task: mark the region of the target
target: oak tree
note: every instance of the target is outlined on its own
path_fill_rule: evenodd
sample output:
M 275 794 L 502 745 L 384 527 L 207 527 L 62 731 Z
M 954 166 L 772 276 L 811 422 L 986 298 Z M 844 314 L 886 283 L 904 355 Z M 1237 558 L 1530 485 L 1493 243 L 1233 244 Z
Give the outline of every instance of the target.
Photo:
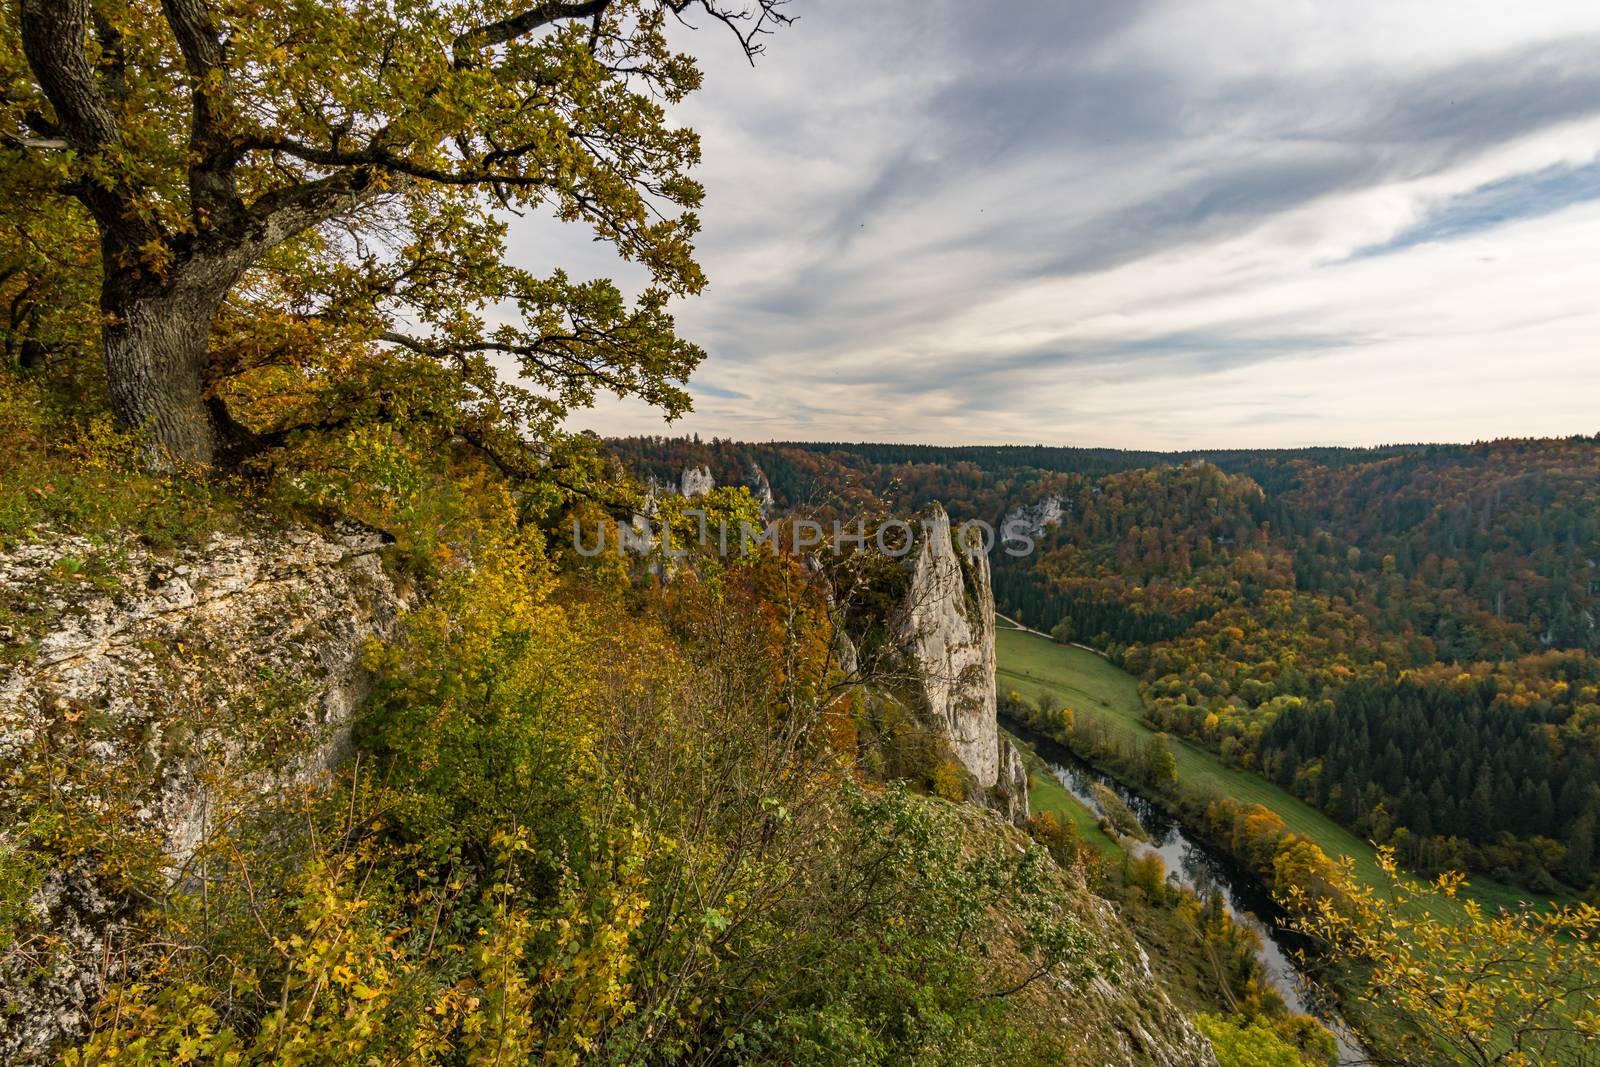
M 638 396 L 675 416 L 690 406 L 682 382 L 704 353 L 676 335 L 667 303 L 706 285 L 692 248 L 703 188 L 689 175 L 701 155 L 696 133 L 671 123 L 668 110 L 702 83 L 696 60 L 669 45 L 670 21 L 725 25 L 752 59 L 772 29 L 791 20 L 777 0 L 253 0 L 22 0 L 5 15 L 0 126 L 4 168 L 86 208 L 98 239 L 100 339 L 113 411 L 125 428 L 145 433 L 153 463 L 207 466 L 224 461 L 250 437 L 221 400 L 218 381 L 237 368 L 214 341 L 219 321 L 252 324 L 265 340 L 301 329 L 320 339 L 360 343 L 449 368 L 462 385 L 461 405 L 492 410 L 502 427 L 548 427 L 602 390 Z M 558 271 L 542 277 L 506 262 L 506 216 L 537 209 L 581 225 L 647 271 L 649 282 L 632 302 L 609 280 L 579 282 Z

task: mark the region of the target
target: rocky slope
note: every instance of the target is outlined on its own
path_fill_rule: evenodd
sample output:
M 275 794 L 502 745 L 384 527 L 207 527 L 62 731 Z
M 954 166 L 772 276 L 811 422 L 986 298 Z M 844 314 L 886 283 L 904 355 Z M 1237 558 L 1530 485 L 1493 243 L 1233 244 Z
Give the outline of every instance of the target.
M 33 610 L 0 646 L 0 761 L 9 768 L 29 761 L 40 739 L 99 732 L 138 739 L 137 750 L 85 746 L 98 759 L 138 759 L 146 783 L 137 817 L 161 840 L 176 879 L 213 816 L 213 782 L 230 777 L 248 798 L 312 778 L 343 755 L 349 718 L 371 683 L 361 664 L 366 643 L 390 636 L 408 602 L 381 564 L 379 537 L 353 528 L 332 534 L 264 529 L 216 536 L 202 546 L 163 556 L 129 539 L 104 541 L 48 535 L 0 554 L 0 605 L 29 600 Z M 1013 820 L 1026 816 L 1026 776 L 1016 750 L 999 738 L 994 718 L 994 619 L 983 552 L 953 544 L 948 519 L 937 512 L 924 550 L 907 561 L 910 581 L 900 633 L 917 668 L 921 695 L 992 804 Z M 93 870 L 77 868 L 53 873 L 30 901 L 39 924 L 56 942 L 39 967 L 0 966 L 0 1063 L 43 1062 L 49 1046 L 83 1033 L 105 981 L 113 980 L 126 903 L 108 892 Z M 1168 999 L 1136 940 L 1112 910 L 1069 872 L 1060 872 L 1059 896 L 1121 958 L 1116 980 L 1074 989 L 1046 982 L 1029 991 L 1050 1019 L 1079 1036 L 1096 1063 L 1215 1067 L 1208 1045 Z M 1019 849 L 1026 838 L 974 808 L 962 807 L 966 823 L 981 840 L 998 833 Z M 263 752 L 251 726 L 265 715 L 278 725 L 274 746 Z
M 218 780 L 266 793 L 315 775 L 338 760 L 346 747 L 348 718 L 367 693 L 369 679 L 361 664 L 366 642 L 389 634 L 406 602 L 381 565 L 379 535 L 350 528 L 326 535 L 300 529 L 214 535 L 207 544 L 169 556 L 157 555 L 132 539 L 104 541 L 45 534 L 0 554 L 0 599 L 29 609 L 0 657 L 0 766 L 23 768 L 45 743 L 70 746 L 109 767 L 136 759 L 142 788 L 132 800 L 136 824 L 164 844 L 175 878 L 204 833 Z M 53 872 L 29 902 L 41 926 L 56 942 L 37 969 L 16 962 L 0 970 L 0 1062 L 19 1062 L 83 1030 L 116 951 L 121 907 L 89 869 Z
M 1147 953 L 1113 906 L 1090 889 L 1082 870 L 1053 868 L 1047 876 L 1049 894 L 1084 927 L 1100 948 L 1116 955 L 1116 965 L 1082 985 L 1059 981 L 1053 976 L 1029 986 L 1019 997 L 1026 1016 L 1069 1034 L 1077 1055 L 1068 1061 L 1110 1067 L 1218 1067 L 1210 1043 L 1172 1001 L 1152 967 Z M 1022 849 L 1028 840 L 1022 830 L 998 825 L 969 806 L 955 808 L 970 839 L 979 847 L 998 838 L 1007 848 Z M 989 950 L 1003 965 L 1017 953 L 1016 932 L 999 922 L 983 933 Z

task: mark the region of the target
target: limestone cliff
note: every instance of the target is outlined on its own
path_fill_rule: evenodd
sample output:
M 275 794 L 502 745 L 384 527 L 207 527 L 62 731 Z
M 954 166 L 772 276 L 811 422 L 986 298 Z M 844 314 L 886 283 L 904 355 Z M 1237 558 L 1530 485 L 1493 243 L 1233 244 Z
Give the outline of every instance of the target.
M 679 487 L 679 494 L 686 498 L 692 498 L 705 495 L 715 488 L 715 481 L 709 469 L 703 466 L 685 468 L 680 478 Z
M 1028 773 L 1020 752 L 1010 740 L 1002 739 L 1000 743 L 1000 774 L 994 793 L 995 806 L 1012 822 L 1020 823 L 1026 821 L 1030 814 Z
M 762 468 L 753 461 L 748 464 L 747 483 L 751 494 L 756 501 L 763 516 L 770 514 L 776 506 L 775 499 L 770 482 Z
M 160 556 L 131 538 L 100 540 L 47 534 L 0 554 L 0 594 L 34 603 L 30 633 L 14 635 L 0 666 L 0 766 L 21 767 L 45 736 L 80 743 L 91 759 L 138 760 L 145 786 L 135 801 L 143 829 L 164 842 L 175 873 L 206 831 L 210 782 L 225 774 L 263 793 L 315 775 L 338 760 L 346 747 L 348 719 L 366 694 L 370 682 L 360 663 L 367 640 L 390 634 L 405 601 L 380 564 L 381 537 L 352 527 L 330 534 L 265 528 L 238 534 L 215 534 L 206 545 Z M 44 957 L 40 969 L 0 969 L 0 1062 L 25 1062 L 51 1043 L 83 1032 L 116 951 L 122 903 L 107 896 L 92 870 L 54 872 L 30 902 L 40 922 L 60 940 L 60 950 Z M 276 731 L 268 770 L 247 751 L 250 723 L 261 720 L 269 704 Z M 139 738 L 138 751 L 124 750 L 102 738 Z
M 909 557 L 910 581 L 896 624 L 898 641 L 910 660 L 922 703 L 957 757 L 982 790 L 999 790 L 999 808 L 1014 820 L 1027 817 L 1026 774 L 1018 754 L 999 738 L 996 709 L 995 612 L 987 554 L 982 545 L 953 538 L 948 515 L 937 503 L 921 521 L 914 553 Z
M 1002 535 L 1007 536 L 1019 534 L 1032 538 L 1039 538 L 1049 526 L 1058 525 L 1070 506 L 1060 495 L 1051 495 L 1030 505 L 1020 505 L 1007 512 L 1002 524 Z
M 980 548 L 952 543 L 949 516 L 935 504 L 918 529 L 917 546 L 909 561 L 911 578 L 897 627 L 899 641 L 910 657 L 928 710 L 958 758 L 982 788 L 993 788 L 999 777 L 999 751 L 996 712 L 994 635 L 994 611 L 987 558 Z

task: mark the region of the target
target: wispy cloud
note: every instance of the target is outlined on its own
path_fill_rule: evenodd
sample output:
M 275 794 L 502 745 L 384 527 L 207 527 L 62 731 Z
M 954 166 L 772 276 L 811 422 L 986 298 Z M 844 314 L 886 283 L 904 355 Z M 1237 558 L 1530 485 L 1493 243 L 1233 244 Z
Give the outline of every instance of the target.
M 1520 220 L 1541 218 L 1582 202 L 1600 199 L 1600 160 L 1579 166 L 1563 164 L 1494 181 L 1450 198 L 1427 212 L 1419 221 L 1379 244 L 1358 251 L 1358 255 L 1388 255 L 1425 243 L 1466 237 Z
M 1202 446 L 1465 438 L 1600 430 L 1600 98 L 1600 7 L 1552 0 L 1529 6 L 1465 0 L 1444 13 L 1432 0 L 1361 0 L 1335 6 L 1200 0 L 1163 3 L 797 0 L 801 20 L 751 72 L 710 33 L 684 41 L 708 56 L 707 88 L 682 114 L 705 135 L 707 200 L 701 251 L 713 286 L 677 311 L 682 328 L 711 353 L 684 429 L 735 436 Z M 513 231 L 525 259 L 612 270 L 583 236 L 531 221 Z M 609 432 L 659 431 L 659 417 L 639 405 L 610 403 L 574 421 Z
M 747 394 L 719 387 L 697 379 L 691 384 L 691 392 L 697 396 L 721 399 L 742 400 L 750 399 Z

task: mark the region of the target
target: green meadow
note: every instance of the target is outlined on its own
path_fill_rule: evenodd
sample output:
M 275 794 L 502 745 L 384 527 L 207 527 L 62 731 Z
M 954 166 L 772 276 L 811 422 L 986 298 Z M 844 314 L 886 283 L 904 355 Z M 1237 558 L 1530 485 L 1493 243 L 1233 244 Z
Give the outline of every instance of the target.
M 1030 777 L 1029 800 L 1032 813 L 1049 812 L 1062 823 L 1072 825 L 1083 839 L 1110 860 L 1118 860 L 1123 852 L 1116 842 L 1101 829 L 1099 818 L 1087 807 L 1070 794 L 1054 776 L 1045 760 L 1037 754 L 1026 741 L 1003 731 L 1002 736 L 1012 741 L 1022 755 Z
M 1001 625 L 997 634 L 998 688 L 1033 700 L 1046 691 L 1072 710 L 1080 723 L 1098 723 L 1111 735 L 1134 746 L 1144 745 L 1155 733 L 1144 720 L 1144 708 L 1135 679 L 1101 656 L 1081 647 L 1060 645 L 1045 637 Z M 1217 755 L 1175 736 L 1170 743 L 1177 762 L 1180 788 L 1193 792 L 1226 794 L 1246 803 L 1259 804 L 1276 813 L 1293 832 L 1316 843 L 1330 858 L 1351 857 L 1358 877 L 1374 884 L 1382 880 L 1374 848 L 1315 808 L 1252 773 L 1225 765 Z M 1470 894 L 1487 906 L 1512 906 L 1530 899 L 1528 892 L 1482 878 L 1474 878 L 1469 885 Z

